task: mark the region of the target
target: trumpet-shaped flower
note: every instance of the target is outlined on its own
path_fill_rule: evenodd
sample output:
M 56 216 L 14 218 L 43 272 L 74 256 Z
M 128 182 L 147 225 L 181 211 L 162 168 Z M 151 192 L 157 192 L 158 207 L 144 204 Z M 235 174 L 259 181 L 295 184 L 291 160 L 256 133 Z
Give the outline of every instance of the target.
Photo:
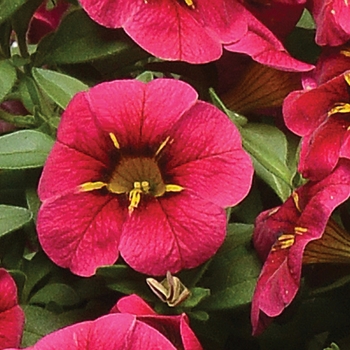
M 258 62 L 278 68 L 289 70 L 306 71 L 312 69 L 312 66 L 293 59 L 284 48 L 280 41 L 237 0 L 134 0 L 130 1 L 110 0 L 80 0 L 81 5 L 92 19 L 101 25 L 112 28 L 123 28 L 130 37 L 145 50 L 158 57 L 169 60 L 180 60 L 192 63 L 204 63 L 218 59 L 222 55 L 223 47 L 230 51 L 244 53 L 249 55 Z
M 256 249 L 261 258 L 265 261 L 255 289 L 252 302 L 251 317 L 253 328 L 253 334 L 260 334 L 273 317 L 280 315 L 284 309 L 292 302 L 299 288 L 304 250 L 308 243 L 321 237 L 325 229 L 328 220 L 333 210 L 350 197 L 350 185 L 349 181 L 350 165 L 349 160 L 342 160 L 334 171 L 329 176 L 318 182 L 310 182 L 300 188 L 280 207 L 261 213 L 256 220 L 253 241 Z
M 331 0 L 310 0 L 308 5 L 316 23 L 316 43 L 321 46 L 325 45 L 336 46 L 342 45 L 350 39 L 350 23 L 349 19 L 350 13 L 350 9 L 347 0 L 343 1 Z
M 237 129 L 221 111 L 209 104 L 198 100 L 195 90 L 181 81 L 166 79 L 158 79 L 147 84 L 129 80 L 108 82 L 76 95 L 70 103 L 62 117 L 56 142 L 44 168 L 39 187 L 39 195 L 43 203 L 39 212 L 37 226 L 39 239 L 44 250 L 55 263 L 83 276 L 93 275 L 97 267 L 115 262 L 120 254 L 129 265 L 136 270 L 151 275 L 164 275 L 168 271 L 175 273 L 184 268 L 192 268 L 212 257 L 225 239 L 226 221 L 224 208 L 235 205 L 244 198 L 250 189 L 253 170 L 249 157 L 242 148 L 240 136 Z
M 318 180 L 329 174 L 336 166 L 339 158 L 350 158 L 350 149 L 349 145 L 350 139 L 350 71 L 344 71 L 345 67 L 350 68 L 350 63 L 349 58 L 342 54 L 338 55 L 332 55 L 325 59 L 320 61 L 317 67 L 314 81 L 310 80 L 312 84 L 305 89 L 300 91 L 295 91 L 288 95 L 284 102 L 283 111 L 285 122 L 288 128 L 298 135 L 303 137 L 300 156 L 299 169 L 303 176 L 314 181 Z
M 176 349 L 193 350 L 201 350 L 202 348 L 197 338 L 189 326 L 189 322 L 188 317 L 184 313 L 180 315 L 159 315 L 145 302 L 137 295 L 134 294 L 129 296 L 121 298 L 112 309 L 111 312 L 129 313 L 130 314 L 135 315 L 137 320 L 150 326 L 156 329 L 168 339 L 172 342 Z
M 21 340 L 24 323 L 24 313 L 18 304 L 16 284 L 10 275 L 5 269 L 1 268 L 0 271 L 0 349 L 19 346 Z

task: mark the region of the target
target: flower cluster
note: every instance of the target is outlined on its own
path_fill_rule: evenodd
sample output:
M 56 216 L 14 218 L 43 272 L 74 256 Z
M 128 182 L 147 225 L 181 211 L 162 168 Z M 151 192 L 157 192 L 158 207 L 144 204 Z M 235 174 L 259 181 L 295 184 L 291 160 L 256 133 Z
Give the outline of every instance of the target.
M 347 0 L 42 0 L 0 1 L 0 349 L 159 349 L 184 350 L 254 348 L 269 349 L 282 348 L 274 334 L 256 338 L 294 301 L 304 277 L 306 289 L 317 299 L 310 276 L 322 264 L 348 264 L 350 260 L 350 86 L 350 12 Z M 336 333 L 329 324 L 305 332 L 306 337 L 289 348 L 303 348 L 322 334 L 330 335 L 323 345 Z M 324 289 L 349 288 L 349 270 L 346 277 Z M 348 314 L 341 328 L 348 330 Z M 283 345 L 291 339 L 283 334 Z M 251 303 L 250 318 L 245 313 Z

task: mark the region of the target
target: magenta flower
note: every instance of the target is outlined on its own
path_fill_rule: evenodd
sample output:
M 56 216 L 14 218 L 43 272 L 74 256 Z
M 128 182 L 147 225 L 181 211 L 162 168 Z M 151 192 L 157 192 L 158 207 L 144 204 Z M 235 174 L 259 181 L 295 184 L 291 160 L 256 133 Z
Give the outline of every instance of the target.
M 43 36 L 55 30 L 58 26 L 60 22 L 63 15 L 68 8 L 69 4 L 63 0 L 59 0 L 53 9 L 47 9 L 48 2 L 49 1 L 45 0 L 42 4 L 37 10 L 34 14 L 32 19 L 30 23 L 28 34 L 28 38 L 29 42 L 34 44 L 39 42 Z
M 10 274 L 4 269 L 0 267 L 0 349 L 3 349 L 11 347 L 17 347 L 20 345 L 24 324 L 24 313 L 18 304 L 17 295 L 17 288 L 15 283 Z
M 158 79 L 147 84 L 129 80 L 108 82 L 76 95 L 63 114 L 56 142 L 44 168 L 39 187 L 39 195 L 43 203 L 38 216 L 38 236 L 44 250 L 55 263 L 81 276 L 92 276 L 97 267 L 115 262 L 120 254 L 129 265 L 136 270 L 151 275 L 164 275 L 168 271 L 175 273 L 182 269 L 195 267 L 207 260 L 216 252 L 225 238 L 226 224 L 225 207 L 233 206 L 242 200 L 250 189 L 253 171 L 249 156 L 242 149 L 240 136 L 236 128 L 223 113 L 210 104 L 197 100 L 197 93 L 188 85 L 178 80 Z
M 182 0 L 178 1 L 162 0 L 158 1 L 150 0 L 146 1 L 142 0 L 125 1 L 115 0 L 102 0 L 97 2 L 93 0 L 80 0 L 81 5 L 92 19 L 101 25 L 112 28 L 123 28 L 130 37 L 145 50 L 158 57 L 169 60 L 180 60 L 192 63 L 204 63 L 216 60 L 222 55 L 223 47 L 230 51 L 244 53 L 249 55 L 258 62 L 282 69 L 302 71 L 310 70 L 312 66 L 293 59 L 286 51 L 280 41 L 237 0 Z
M 28 350 L 44 350 L 55 349 L 78 350 L 99 350 L 103 349 L 114 350 L 121 350 L 128 349 L 132 350 L 149 349 L 176 350 L 176 347 L 162 334 L 156 329 L 144 322 L 139 321 L 135 316 L 126 313 L 120 314 L 113 313 L 99 318 L 93 321 L 88 321 L 79 323 L 66 327 L 47 335 L 41 339 L 33 346 L 26 348 Z
M 339 46 L 350 40 L 350 9 L 347 0 L 343 1 L 333 0 L 310 0 L 308 6 L 314 18 L 316 25 L 316 43 L 319 45 Z
M 253 329 L 253 334 L 257 335 L 263 331 L 273 317 L 280 315 L 284 309 L 292 302 L 299 288 L 304 248 L 308 243 L 321 237 L 325 229 L 328 220 L 333 210 L 350 197 L 350 184 L 349 180 L 350 168 L 350 161 L 342 160 L 332 174 L 318 182 L 310 182 L 300 188 L 280 207 L 261 213 L 256 220 L 255 229 L 253 237 L 254 245 L 259 255 L 265 262 L 258 280 L 252 301 L 251 318 Z
M 121 298 L 111 310 L 112 313 L 116 312 L 127 313 L 135 316 L 138 321 L 146 324 L 155 329 L 172 342 L 176 349 L 193 350 L 201 350 L 202 348 L 197 338 L 189 326 L 189 322 L 188 317 L 184 313 L 180 315 L 159 315 L 146 303 L 137 295 L 134 294 L 129 296 Z
M 344 64 L 347 63 L 347 67 L 350 68 L 350 59 L 342 55 L 343 56 L 340 61 L 331 57 L 327 60 L 321 62 L 316 72 L 315 81 L 310 84 L 302 91 L 295 91 L 288 95 L 284 102 L 283 111 L 285 122 L 288 128 L 298 135 L 303 137 L 300 156 L 299 169 L 303 176 L 312 180 L 318 180 L 329 174 L 335 167 L 340 158 L 350 158 L 350 149 L 349 145 L 350 139 L 349 129 L 350 125 L 350 86 L 350 70 L 344 73 L 336 76 L 331 75 L 335 73 L 339 73 L 339 69 L 344 69 Z

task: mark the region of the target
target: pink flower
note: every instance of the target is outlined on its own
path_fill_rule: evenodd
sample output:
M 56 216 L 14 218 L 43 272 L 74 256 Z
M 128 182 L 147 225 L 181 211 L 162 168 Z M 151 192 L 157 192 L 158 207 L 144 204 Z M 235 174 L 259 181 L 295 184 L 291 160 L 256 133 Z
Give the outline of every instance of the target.
M 136 316 L 127 313 L 119 314 L 114 313 L 99 318 L 93 321 L 88 321 L 75 324 L 61 329 L 45 336 L 34 345 L 25 349 L 32 350 L 45 350 L 54 349 L 77 350 L 99 350 L 103 349 L 114 350 L 122 350 L 127 349 L 134 350 L 147 349 L 176 350 L 176 347 L 162 334 L 158 330 L 144 322 L 138 320 Z
M 110 0 L 95 1 L 91 0 L 81 0 L 80 3 L 92 19 L 101 25 L 112 28 L 123 28 L 130 37 L 145 50 L 158 57 L 169 60 L 180 60 L 192 63 L 206 63 L 217 59 L 222 55 L 223 45 L 227 50 L 247 54 L 259 62 L 282 69 L 304 71 L 310 70 L 312 66 L 293 59 L 286 51 L 278 39 L 237 0 L 182 0 L 178 1 L 164 0 L 134 0 L 130 1 Z
M 233 206 L 242 200 L 250 189 L 253 171 L 249 157 L 242 148 L 240 136 L 236 128 L 225 115 L 212 105 L 198 100 L 195 90 L 181 81 L 166 79 L 158 79 L 147 84 L 134 80 L 116 81 L 100 84 L 89 91 L 77 94 L 70 103 L 62 117 L 56 142 L 44 168 L 39 187 L 39 194 L 43 203 L 38 216 L 38 236 L 44 250 L 55 263 L 81 276 L 93 275 L 97 267 L 115 262 L 120 252 L 125 261 L 135 270 L 151 275 L 164 275 L 168 271 L 175 273 L 182 269 L 195 267 L 207 260 L 216 252 L 224 240 L 226 227 L 225 207 Z
M 189 322 L 188 317 L 184 314 L 171 316 L 163 315 L 159 315 L 146 303 L 137 295 L 134 294 L 129 296 L 121 298 L 112 309 L 111 312 L 116 312 L 127 313 L 133 315 L 135 315 L 137 320 L 150 326 L 155 329 L 172 342 L 176 349 L 193 350 L 201 350 L 202 348 L 197 338 L 189 326 Z
M 29 42 L 34 44 L 40 42 L 41 38 L 50 32 L 54 31 L 58 26 L 60 22 L 61 18 L 67 9 L 70 4 L 62 0 L 58 0 L 57 5 L 51 9 L 47 9 L 48 0 L 44 0 L 42 4 L 37 10 L 34 14 L 32 19 L 30 23 L 28 34 L 28 38 Z
M 309 242 L 320 238 L 324 231 L 328 220 L 333 210 L 350 197 L 350 163 L 347 159 L 340 162 L 337 168 L 330 175 L 319 182 L 310 182 L 300 188 L 280 207 L 261 213 L 256 220 L 253 238 L 254 245 L 259 255 L 265 262 L 258 280 L 252 301 L 251 318 L 253 329 L 253 334 L 258 335 L 271 322 L 271 318 L 278 316 L 293 300 L 299 288 L 304 249 Z
M 314 18 L 316 25 L 316 43 L 319 45 L 339 46 L 350 40 L 350 23 L 349 19 L 350 15 L 350 9 L 347 0 L 343 1 L 339 0 L 309 0 L 309 7 Z
M 305 90 L 295 91 L 288 95 L 284 102 L 283 111 L 285 122 L 288 128 L 298 135 L 303 137 L 300 156 L 299 169 L 303 176 L 312 180 L 317 180 L 329 174 L 335 167 L 340 158 L 350 158 L 350 149 L 349 145 L 350 139 L 350 121 L 349 117 L 350 113 L 350 71 L 347 71 L 342 74 L 335 76 L 331 75 L 335 73 L 340 73 L 338 69 L 343 69 L 347 59 L 347 67 L 350 68 L 350 59 L 344 56 L 337 64 L 333 56 L 329 56 L 329 60 L 332 64 L 322 60 L 317 68 L 315 78 L 315 84 L 310 80 Z
M 17 290 L 16 285 L 10 274 L 4 269 L 0 267 L 0 349 L 4 349 L 10 347 L 17 347 L 20 345 L 24 324 L 24 313 L 18 304 L 17 295 Z

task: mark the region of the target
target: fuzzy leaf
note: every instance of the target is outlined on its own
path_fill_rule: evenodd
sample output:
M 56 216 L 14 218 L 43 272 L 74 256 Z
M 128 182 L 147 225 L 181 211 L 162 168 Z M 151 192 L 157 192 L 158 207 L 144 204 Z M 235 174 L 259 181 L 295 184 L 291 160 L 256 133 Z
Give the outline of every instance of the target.
M 32 130 L 22 130 L 6 135 L 0 137 L 0 169 L 19 169 L 40 167 L 44 164 L 48 154 L 52 148 L 53 140 L 45 134 Z
M 81 10 L 76 10 L 64 17 L 58 30 L 47 40 L 43 40 L 39 45 L 37 50 L 38 54 L 35 62 L 37 66 L 44 64 L 65 64 L 86 62 L 117 54 L 125 55 L 128 52 L 130 45 L 123 41 L 118 40 L 119 33 L 117 31 L 104 28 L 94 22 Z
M 0 15 L 0 23 L 1 23 L 12 16 L 11 15 L 17 11 L 26 1 L 27 0 L 10 0 L 12 1 L 6 0 L 0 0 L 0 10 L 1 8 Z
M 76 93 L 84 90 L 89 89 L 87 85 L 76 79 L 64 74 L 49 70 L 37 68 L 33 68 L 32 73 L 35 80 L 38 85 L 55 103 L 63 109 L 65 109 L 68 103 Z
M 203 285 L 211 290 L 211 295 L 202 302 L 199 307 L 205 310 L 214 310 L 233 309 L 243 305 L 250 303 L 258 276 L 260 272 L 261 265 L 250 246 L 251 235 L 253 229 L 253 225 L 236 224 L 230 224 L 227 237 L 225 242 L 213 259 L 203 279 Z
M 22 227 L 32 219 L 32 212 L 27 209 L 19 207 L 4 205 L 0 205 L 0 237 L 5 235 L 8 233 L 18 229 Z
M 45 286 L 41 289 L 35 294 L 33 296 L 30 300 L 30 304 L 43 304 L 45 305 L 53 302 L 61 306 L 72 306 L 78 304 L 80 301 L 80 299 L 73 288 L 65 284 L 59 283 L 53 283 Z
M 5 98 L 12 88 L 16 80 L 16 70 L 14 66 L 7 60 L 1 60 L 0 63 L 0 78 L 1 76 L 0 83 L 0 103 Z
M 262 124 L 247 124 L 242 128 L 240 129 L 244 147 L 252 157 L 255 169 L 257 173 L 276 193 L 283 201 L 290 195 L 292 178 L 294 174 L 287 166 L 287 141 L 285 136 L 280 130 L 273 126 Z

